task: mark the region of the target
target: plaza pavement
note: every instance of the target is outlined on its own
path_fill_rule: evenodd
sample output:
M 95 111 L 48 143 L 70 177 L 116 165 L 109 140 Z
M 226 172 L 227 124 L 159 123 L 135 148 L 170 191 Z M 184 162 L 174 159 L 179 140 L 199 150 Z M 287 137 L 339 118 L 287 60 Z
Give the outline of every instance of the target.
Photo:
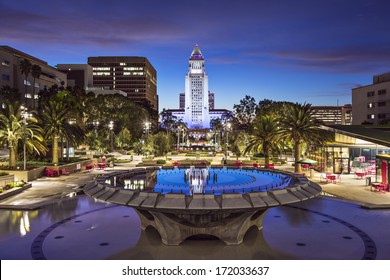
M 84 172 L 79 172 L 64 176 L 56 177 L 43 177 L 31 182 L 32 187 L 25 190 L 21 193 L 0 201 L 0 209 L 28 210 L 37 209 L 44 205 L 71 197 L 82 191 L 81 188 L 99 174 L 107 172 L 111 172 L 117 170 L 133 168 L 141 161 L 141 156 L 134 156 L 134 160 L 130 163 L 125 163 L 119 164 L 113 168 L 107 168 L 104 170 L 96 170 Z M 338 198 L 356 202 L 366 208 L 373 209 L 390 209 L 390 192 L 372 192 L 370 186 L 366 185 L 366 179 L 357 179 L 353 174 L 341 175 L 341 182 L 333 183 L 320 183 L 320 173 L 314 172 L 311 180 L 321 185 L 325 195 L 330 195 Z M 293 167 L 290 165 L 275 168 L 293 171 Z M 220 163 L 221 159 L 213 159 L 213 163 Z

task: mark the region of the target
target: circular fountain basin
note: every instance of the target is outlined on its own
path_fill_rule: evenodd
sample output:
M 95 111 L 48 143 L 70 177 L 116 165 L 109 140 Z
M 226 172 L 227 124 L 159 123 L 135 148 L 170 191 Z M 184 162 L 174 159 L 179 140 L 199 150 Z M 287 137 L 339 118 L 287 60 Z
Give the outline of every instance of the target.
M 283 171 L 257 168 L 229 169 L 181 169 L 175 168 L 161 171 L 159 167 L 153 168 L 141 168 L 105 174 L 84 187 L 85 193 L 100 200 L 133 207 L 140 216 L 142 229 L 152 226 L 159 232 L 163 243 L 170 245 L 177 245 L 190 236 L 199 235 L 209 235 L 217 237 L 229 245 L 240 244 L 247 230 L 253 226 L 262 229 L 262 220 L 267 210 L 271 207 L 302 201 L 315 197 L 321 192 L 321 187 L 302 176 Z M 213 174 L 217 174 L 216 181 Z

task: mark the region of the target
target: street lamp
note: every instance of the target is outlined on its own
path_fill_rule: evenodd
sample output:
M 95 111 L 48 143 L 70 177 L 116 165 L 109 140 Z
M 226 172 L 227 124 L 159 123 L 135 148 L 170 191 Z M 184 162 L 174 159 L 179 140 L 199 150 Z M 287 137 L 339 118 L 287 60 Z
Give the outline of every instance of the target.
M 146 121 L 144 124 L 146 136 L 147 138 L 148 136 L 151 124 L 150 122 Z
M 228 150 L 228 135 L 231 125 L 232 124 L 228 123 L 226 125 L 226 141 L 225 156 L 225 161 L 227 164 Z
M 181 127 L 178 127 L 177 132 L 177 152 L 179 150 L 180 144 L 180 135 Z
M 111 120 L 108 126 L 110 131 L 110 149 L 112 153 L 114 149 L 113 148 L 113 134 L 114 122 L 112 121 Z
M 22 112 L 23 124 L 23 155 L 24 159 L 23 166 L 23 170 L 26 170 L 27 159 L 26 156 L 26 131 L 27 119 L 33 116 L 31 114 L 27 112 L 27 108 L 22 105 L 21 108 Z
M 99 121 L 94 120 L 92 123 L 94 127 L 95 136 L 97 137 L 97 129 L 99 125 Z

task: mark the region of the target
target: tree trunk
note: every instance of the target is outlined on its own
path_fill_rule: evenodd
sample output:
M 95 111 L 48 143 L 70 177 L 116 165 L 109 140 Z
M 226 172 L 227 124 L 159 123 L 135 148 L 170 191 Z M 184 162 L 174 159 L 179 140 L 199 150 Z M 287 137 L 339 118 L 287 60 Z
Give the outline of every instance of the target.
M 34 75 L 33 84 L 33 88 L 32 103 L 32 108 L 34 111 L 35 107 L 35 77 Z
M 301 145 L 300 141 L 298 140 L 296 141 L 294 141 L 294 149 L 295 167 L 295 171 L 296 173 L 300 173 L 302 172 L 301 165 L 302 164 L 296 163 L 300 161 Z
M 54 164 L 58 164 L 59 160 L 58 155 L 58 140 L 59 136 L 55 135 L 54 137 L 53 135 L 53 145 L 52 150 L 53 148 L 52 155 L 52 163 Z
M 60 150 L 61 160 L 64 161 L 64 151 L 63 153 L 64 149 L 64 144 L 63 137 L 61 137 L 61 149 Z
M 9 165 L 10 169 L 16 168 L 16 155 L 14 147 L 11 142 L 10 144 L 9 142 Z

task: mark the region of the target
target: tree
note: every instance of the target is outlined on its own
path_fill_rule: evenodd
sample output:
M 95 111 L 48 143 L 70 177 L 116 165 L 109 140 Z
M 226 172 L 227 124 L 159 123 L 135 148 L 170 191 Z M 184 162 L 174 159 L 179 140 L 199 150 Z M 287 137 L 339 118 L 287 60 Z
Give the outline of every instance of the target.
M 156 156 L 164 156 L 169 152 L 174 141 L 173 142 L 172 136 L 163 132 L 156 133 L 158 134 L 153 135 L 153 144 L 154 152 Z
M 289 103 L 290 102 L 280 101 L 275 101 L 267 99 L 260 100 L 256 108 L 256 116 L 266 115 L 275 114 L 279 114 L 282 110 L 285 103 Z
M 294 148 L 295 166 L 295 172 L 301 173 L 301 165 L 297 163 L 301 160 L 301 147 L 304 142 L 308 144 L 321 145 L 332 140 L 332 133 L 329 132 L 320 128 L 322 122 L 313 117 L 314 113 L 311 107 L 311 104 L 303 103 L 305 104 L 293 103 L 284 103 L 283 115 L 279 119 L 282 135 L 292 142 Z
M 283 148 L 283 144 L 281 132 L 277 118 L 275 115 L 262 115 L 257 117 L 254 121 L 254 127 L 249 137 L 248 145 L 246 147 L 244 151 L 244 155 L 250 152 L 258 152 L 262 153 L 265 157 L 265 166 L 267 167 L 270 162 L 270 154 L 280 152 Z
M 247 130 L 251 125 L 256 115 L 256 111 L 257 105 L 255 99 L 252 97 L 247 95 L 242 99 L 240 100 L 240 104 L 235 104 L 233 107 L 233 117 L 235 118 L 235 122 L 239 125 L 236 129 L 240 129 Z
M 172 115 L 172 112 L 164 109 L 163 110 L 160 114 L 160 127 L 166 131 L 167 133 L 171 132 L 174 128 L 177 122 L 177 117 Z
M 39 79 L 42 72 L 41 66 L 34 64 L 31 69 L 31 74 L 33 78 L 33 90 L 32 103 L 32 107 L 35 108 L 35 83 L 36 79 Z
M 24 59 L 20 61 L 20 67 L 21 73 L 25 75 L 25 79 L 24 83 L 25 87 L 24 104 L 24 106 L 28 107 L 27 106 L 26 101 L 27 90 L 28 76 L 31 71 L 32 67 L 32 65 L 30 61 L 26 59 Z
M 24 128 L 23 108 L 19 102 L 13 104 L 6 102 L 5 108 L 1 110 L 0 117 L 0 140 L 3 145 L 7 145 L 9 149 L 9 168 L 16 168 L 16 159 L 18 144 L 20 141 L 26 139 L 26 147 L 29 152 L 34 152 L 38 154 L 46 154 L 47 150 L 44 141 L 42 128 L 37 124 L 38 122 L 37 118 L 31 116 L 26 119 L 26 123 Z
M 20 98 L 18 90 L 9 86 L 3 86 L 0 90 L 0 95 L 2 98 L 3 102 L 15 103 L 16 102 L 20 100 Z
M 221 139 L 219 138 L 221 138 L 220 134 L 223 129 L 223 125 L 221 119 L 219 118 L 215 118 L 210 121 L 211 130 L 212 130 L 214 138 L 214 142 L 216 150 L 219 150 L 218 143 L 219 141 L 219 145 L 221 145 L 220 143 Z
M 88 98 L 85 104 L 84 108 L 86 123 L 91 124 L 95 121 L 99 121 L 101 127 L 104 127 L 104 130 L 107 130 L 107 127 L 110 121 L 115 121 L 114 132 L 116 136 L 119 133 L 121 128 L 126 127 L 130 132 L 133 139 L 137 139 L 142 136 L 145 122 L 149 117 L 146 109 L 130 100 L 130 99 L 119 94 L 113 95 L 99 95 L 95 98 Z M 103 130 L 102 128 L 99 133 Z
M 230 149 L 236 156 L 237 161 L 239 157 L 242 156 L 248 143 L 248 139 L 249 135 L 245 132 L 241 131 L 233 131 L 229 133 L 229 139 L 228 139 L 230 143 L 229 144 Z
M 42 114 L 43 126 L 45 133 L 46 137 L 51 140 L 52 144 L 52 164 L 58 164 L 59 160 L 58 147 L 58 142 L 61 136 L 72 134 L 68 130 L 70 127 L 68 120 L 70 110 L 69 106 L 65 103 L 52 100 L 43 105 L 43 110 Z
M 129 130 L 125 127 L 120 131 L 120 132 L 115 139 L 116 141 L 116 146 L 119 148 L 123 149 L 127 149 L 130 147 L 131 141 L 131 134 Z

